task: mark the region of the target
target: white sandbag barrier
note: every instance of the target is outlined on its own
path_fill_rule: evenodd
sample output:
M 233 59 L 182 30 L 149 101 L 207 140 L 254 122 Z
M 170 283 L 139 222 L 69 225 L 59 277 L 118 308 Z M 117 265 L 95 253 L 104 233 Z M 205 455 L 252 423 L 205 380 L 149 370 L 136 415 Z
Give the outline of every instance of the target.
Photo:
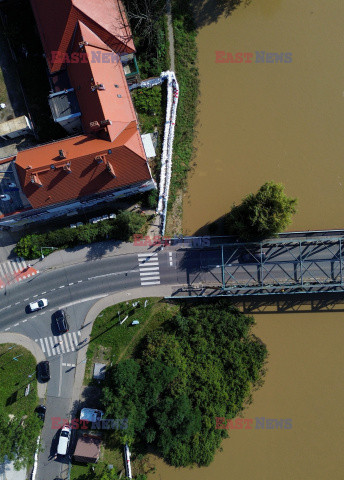
M 174 71 L 167 71 L 161 73 L 160 77 L 144 81 L 139 84 L 132 85 L 128 88 L 131 90 L 138 88 L 151 88 L 156 85 L 160 85 L 165 79 L 167 82 L 167 102 L 164 135 L 161 158 L 161 167 L 159 193 L 159 197 L 157 209 L 157 214 L 159 214 L 161 219 L 161 235 L 165 234 L 167 208 L 168 202 L 172 168 L 173 142 L 179 92 L 179 87 Z

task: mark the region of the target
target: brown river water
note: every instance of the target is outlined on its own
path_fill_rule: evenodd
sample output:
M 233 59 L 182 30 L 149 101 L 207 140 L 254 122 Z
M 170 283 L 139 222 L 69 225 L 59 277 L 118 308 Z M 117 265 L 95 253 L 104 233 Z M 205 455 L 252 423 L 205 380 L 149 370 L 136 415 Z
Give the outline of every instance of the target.
M 344 152 L 342 147 L 344 127 L 344 51 L 343 32 L 344 2 L 339 0 L 253 0 L 249 6 L 241 6 L 230 16 L 201 27 L 198 38 L 200 79 L 200 98 L 196 164 L 189 181 L 188 193 L 184 201 L 184 233 L 191 234 L 224 214 L 248 192 L 255 191 L 267 180 L 282 181 L 288 194 L 299 198 L 299 210 L 289 230 L 342 228 L 344 213 Z M 233 430 L 212 464 L 208 468 L 175 469 L 154 458 L 157 472 L 148 480 L 197 480 L 220 479 L 255 480 L 339 480 L 344 478 L 344 457 L 343 452 L 344 416 L 342 412 L 344 403 L 344 305 L 321 306 L 318 313 L 316 301 L 314 306 L 294 307 L 296 313 L 277 313 L 272 305 L 270 313 L 253 313 L 257 323 L 253 332 L 266 343 L 270 354 L 264 384 L 253 396 L 253 403 L 245 409 L 244 418 L 292 419 L 292 429 L 269 429 Z M 237 63 L 215 63 L 215 50 L 227 52 L 292 52 L 292 62 L 275 64 Z

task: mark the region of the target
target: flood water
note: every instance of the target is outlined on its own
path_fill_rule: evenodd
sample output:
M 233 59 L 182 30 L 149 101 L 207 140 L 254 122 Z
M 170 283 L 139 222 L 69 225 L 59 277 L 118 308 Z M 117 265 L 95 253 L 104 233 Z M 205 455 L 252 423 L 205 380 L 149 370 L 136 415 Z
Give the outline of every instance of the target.
M 198 36 L 200 85 L 196 166 L 189 180 L 188 192 L 184 199 L 184 233 L 191 234 L 226 213 L 234 202 L 238 204 L 247 193 L 254 192 L 266 181 L 272 180 L 285 184 L 287 194 L 299 198 L 298 212 L 289 230 L 342 228 L 344 213 L 344 154 L 343 143 L 344 119 L 344 95 L 343 68 L 344 49 L 342 21 L 344 17 L 344 1 L 301 0 L 253 0 L 248 7 L 241 6 L 229 16 L 201 28 Z M 215 63 L 215 51 L 254 53 L 253 63 Z M 254 63 L 256 51 L 292 53 L 292 63 Z
M 254 0 L 245 8 L 241 6 L 230 17 L 200 28 L 198 40 L 201 87 L 196 164 L 184 203 L 184 232 L 190 234 L 223 215 L 246 194 L 257 189 L 267 180 L 282 181 L 288 194 L 299 198 L 299 210 L 289 230 L 342 228 L 344 215 L 344 153 L 342 143 L 344 128 L 344 102 L 342 20 L 344 16 L 344 1 Z M 245 411 L 244 418 L 292 419 L 292 428 L 288 430 L 232 430 L 230 438 L 223 442 L 223 449 L 208 468 L 174 469 L 155 459 L 157 470 L 148 480 L 197 480 L 220 479 L 261 480 L 316 480 L 344 478 L 344 457 L 342 453 L 344 422 L 342 411 L 344 400 L 344 318 L 343 305 L 337 305 L 328 311 L 314 312 L 307 306 L 297 313 L 256 313 L 254 333 L 265 342 L 270 353 L 264 386 L 253 394 L 253 402 Z M 288 64 L 215 64 L 215 50 L 230 52 L 292 52 L 292 62 Z

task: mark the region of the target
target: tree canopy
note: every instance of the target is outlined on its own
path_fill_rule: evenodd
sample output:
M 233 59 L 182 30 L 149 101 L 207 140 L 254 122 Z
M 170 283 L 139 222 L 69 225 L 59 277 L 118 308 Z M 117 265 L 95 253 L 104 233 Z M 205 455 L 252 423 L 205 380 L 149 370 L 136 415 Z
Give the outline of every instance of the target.
M 205 305 L 182 307 L 180 312 L 169 322 L 144 338 L 134 358 L 124 360 L 109 369 L 106 380 L 107 385 L 103 390 L 103 400 L 108 418 L 128 418 L 128 428 L 115 433 L 123 443 L 149 444 L 161 453 L 165 460 L 176 466 L 185 466 L 191 464 L 208 465 L 213 459 L 215 453 L 227 431 L 215 429 L 217 415 L 232 419 L 240 413 L 253 385 L 259 381 L 267 354 L 266 347 L 249 332 L 254 322 L 253 318 L 242 314 L 226 302 L 217 302 Z
M 266 238 L 275 236 L 282 231 L 291 223 L 292 217 L 296 212 L 297 199 L 289 197 L 284 193 L 284 186 L 270 181 L 261 186 L 256 194 L 251 193 L 245 197 L 240 205 L 234 205 L 225 220 L 225 227 L 228 234 L 233 235 L 238 235 L 243 241 L 260 240 Z

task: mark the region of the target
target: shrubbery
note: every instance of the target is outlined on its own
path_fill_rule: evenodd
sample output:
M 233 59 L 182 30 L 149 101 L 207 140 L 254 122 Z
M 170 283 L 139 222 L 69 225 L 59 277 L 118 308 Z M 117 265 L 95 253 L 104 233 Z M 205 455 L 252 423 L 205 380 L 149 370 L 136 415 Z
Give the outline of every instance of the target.
M 15 248 L 15 253 L 19 256 L 28 259 L 38 258 L 42 254 L 42 250 L 45 256 L 52 252 L 52 249 L 44 249 L 44 247 L 53 247 L 58 249 L 71 247 L 82 244 L 89 244 L 98 241 L 109 239 L 124 241 L 129 241 L 134 233 L 146 233 L 147 224 L 145 216 L 134 212 L 122 212 L 114 219 L 106 220 L 93 224 L 87 224 L 73 229 L 68 227 L 57 229 L 46 233 L 26 235 L 20 239 Z
M 108 418 L 128 418 L 128 428 L 113 433 L 121 443 L 127 442 L 131 445 L 149 445 L 173 466 L 184 466 L 192 464 L 207 465 L 212 461 L 222 439 L 228 435 L 226 430 L 216 429 L 216 417 L 233 418 L 239 416 L 249 396 L 253 386 L 259 384 L 263 375 L 267 352 L 265 345 L 250 333 L 254 319 L 241 313 L 226 301 L 196 306 L 186 305 L 160 328 L 146 335 L 135 350 L 132 358 L 120 361 L 108 369 L 103 395 L 103 400 Z

